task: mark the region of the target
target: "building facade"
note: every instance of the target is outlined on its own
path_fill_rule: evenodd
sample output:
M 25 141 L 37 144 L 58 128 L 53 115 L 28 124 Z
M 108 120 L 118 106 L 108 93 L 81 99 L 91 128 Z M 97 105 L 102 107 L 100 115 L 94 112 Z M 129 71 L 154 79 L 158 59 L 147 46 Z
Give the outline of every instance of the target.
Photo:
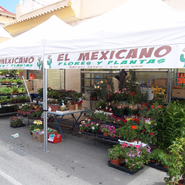
M 4 29 L 4 25 L 8 23 L 12 22 L 16 20 L 16 15 L 13 13 L 12 13 L 0 6 L 0 43 L 5 41 L 11 38 L 11 34 L 10 36 L 9 33 Z

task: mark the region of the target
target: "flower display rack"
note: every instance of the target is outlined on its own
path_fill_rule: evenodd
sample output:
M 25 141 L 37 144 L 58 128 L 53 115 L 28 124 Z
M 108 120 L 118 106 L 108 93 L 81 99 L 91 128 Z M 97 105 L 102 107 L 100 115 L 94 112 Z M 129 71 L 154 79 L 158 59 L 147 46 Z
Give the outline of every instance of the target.
M 111 167 L 112 167 L 119 170 L 129 174 L 132 175 L 133 175 L 139 171 L 143 169 L 143 167 L 141 167 L 141 168 L 134 171 L 130 171 L 129 169 L 125 168 L 123 164 L 120 164 L 120 166 L 112 164 L 112 162 L 111 164 L 109 160 L 108 162 L 108 166 Z
M 95 138 L 100 139 L 104 141 L 110 142 L 114 144 L 119 144 L 118 139 L 119 138 L 115 138 L 108 136 L 104 136 L 103 133 L 99 133 L 85 132 L 80 132 L 81 134 L 88 135 L 93 137 L 97 137 Z
M 147 165 L 153 168 L 166 172 L 168 172 L 168 168 L 164 168 L 161 164 L 153 163 L 149 162 Z

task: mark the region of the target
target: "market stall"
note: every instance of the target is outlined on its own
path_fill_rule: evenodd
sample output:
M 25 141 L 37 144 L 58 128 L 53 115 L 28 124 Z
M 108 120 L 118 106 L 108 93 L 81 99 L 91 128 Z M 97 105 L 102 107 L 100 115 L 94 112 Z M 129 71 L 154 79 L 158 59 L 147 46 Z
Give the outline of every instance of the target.
M 76 27 L 72 31 L 70 26 L 66 26 L 61 20 L 58 24 L 50 18 L 49 25 L 44 26 L 44 23 L 37 27 L 15 38 L 0 45 L 0 69 L 35 69 L 39 70 L 43 61 L 43 89 L 44 113 L 44 128 L 47 129 L 47 79 L 47 68 L 54 69 L 58 68 L 69 69 L 82 69 L 86 68 L 91 69 L 95 68 L 100 69 L 113 68 L 117 69 L 124 68 L 128 69 L 159 68 L 183 68 L 185 62 L 183 51 L 185 44 L 182 42 L 185 38 L 185 13 L 174 9 L 168 6 L 160 0 L 131 0 L 121 6 L 93 20 Z M 45 151 L 47 151 L 47 138 L 45 135 Z M 39 35 L 37 28 L 39 28 Z

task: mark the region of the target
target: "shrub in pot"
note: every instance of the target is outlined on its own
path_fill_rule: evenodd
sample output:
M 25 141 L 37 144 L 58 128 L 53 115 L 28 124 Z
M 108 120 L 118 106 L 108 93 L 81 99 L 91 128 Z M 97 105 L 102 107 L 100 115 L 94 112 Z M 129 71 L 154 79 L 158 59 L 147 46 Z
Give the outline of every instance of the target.
M 183 158 L 182 153 L 183 155 L 184 150 L 182 146 L 182 143 L 178 140 L 168 147 L 168 149 L 171 155 L 169 155 L 168 171 L 167 174 L 169 176 L 164 178 L 164 179 L 167 185 L 174 185 L 178 184 L 178 180 L 179 180 L 182 174 L 183 164 Z

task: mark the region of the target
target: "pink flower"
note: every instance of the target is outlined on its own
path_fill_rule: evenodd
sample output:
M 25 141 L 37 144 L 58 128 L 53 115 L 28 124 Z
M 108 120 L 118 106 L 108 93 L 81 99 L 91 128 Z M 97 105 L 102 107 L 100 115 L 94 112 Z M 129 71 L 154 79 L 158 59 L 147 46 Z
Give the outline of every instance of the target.
M 141 147 L 139 145 L 135 145 L 136 149 L 137 148 Z
M 124 142 L 122 145 L 122 148 L 127 147 L 129 146 Z

